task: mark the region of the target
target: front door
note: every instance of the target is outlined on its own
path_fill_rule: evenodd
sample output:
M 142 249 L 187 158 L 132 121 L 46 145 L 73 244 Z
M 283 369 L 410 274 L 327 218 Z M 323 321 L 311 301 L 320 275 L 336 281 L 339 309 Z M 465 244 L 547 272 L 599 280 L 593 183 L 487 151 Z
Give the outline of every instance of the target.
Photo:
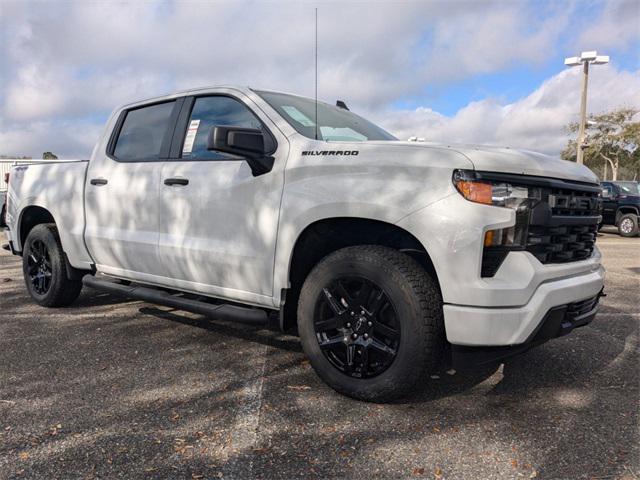
M 257 116 L 250 99 L 221 95 L 186 98 L 174 137 L 175 155 L 164 164 L 161 176 L 159 226 L 159 258 L 171 284 L 177 288 L 205 293 L 210 295 L 263 305 L 270 304 L 272 295 L 273 270 L 279 211 L 284 181 L 283 169 L 288 151 L 288 141 L 267 118 Z M 275 161 L 273 169 L 264 175 L 254 176 L 247 162 L 238 156 L 207 150 L 207 138 L 212 126 L 232 126 L 260 129 L 273 140 Z
M 611 184 L 603 184 L 602 186 L 603 194 L 602 198 L 603 202 L 603 223 L 611 225 L 615 223 L 615 217 L 617 209 L 617 202 L 616 198 L 618 194 L 615 185 Z
M 102 272 L 127 278 L 152 281 L 154 276 L 162 275 L 158 257 L 158 208 L 161 172 L 164 158 L 168 155 L 172 132 L 180 102 L 173 100 L 123 111 L 114 130 L 114 135 L 105 152 L 96 152 L 89 165 L 85 189 L 86 226 L 85 241 L 98 270 Z

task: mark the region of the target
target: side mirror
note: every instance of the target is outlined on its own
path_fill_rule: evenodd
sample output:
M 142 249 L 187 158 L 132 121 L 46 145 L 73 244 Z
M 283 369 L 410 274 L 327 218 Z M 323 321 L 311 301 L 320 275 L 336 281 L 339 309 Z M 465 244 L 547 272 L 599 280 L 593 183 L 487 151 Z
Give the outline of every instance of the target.
M 245 158 L 251 168 L 253 175 L 257 176 L 268 172 L 272 169 L 274 161 L 274 157 L 266 155 L 265 142 L 265 137 L 262 130 L 237 127 L 213 126 L 209 133 L 207 144 L 207 149 L 235 155 Z
M 611 192 L 607 189 L 602 189 L 602 197 L 605 198 L 611 198 Z

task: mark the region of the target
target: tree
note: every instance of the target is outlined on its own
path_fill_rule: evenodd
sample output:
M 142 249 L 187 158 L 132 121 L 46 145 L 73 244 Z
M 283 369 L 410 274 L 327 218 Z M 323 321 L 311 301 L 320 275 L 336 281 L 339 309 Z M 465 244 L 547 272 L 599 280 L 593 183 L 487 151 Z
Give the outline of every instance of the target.
M 604 179 L 610 176 L 612 180 L 625 179 L 637 180 L 640 175 L 640 120 L 639 116 L 640 110 L 632 108 L 623 108 L 609 112 L 589 116 L 585 138 L 584 163 Z M 561 154 L 562 159 L 576 161 L 576 139 L 571 139 Z M 567 128 L 568 132 L 575 135 L 579 127 L 578 123 L 572 123 Z M 611 175 L 607 174 L 610 169 Z
M 47 160 L 50 159 L 58 159 L 58 157 L 56 155 L 49 151 L 42 153 L 42 158 Z

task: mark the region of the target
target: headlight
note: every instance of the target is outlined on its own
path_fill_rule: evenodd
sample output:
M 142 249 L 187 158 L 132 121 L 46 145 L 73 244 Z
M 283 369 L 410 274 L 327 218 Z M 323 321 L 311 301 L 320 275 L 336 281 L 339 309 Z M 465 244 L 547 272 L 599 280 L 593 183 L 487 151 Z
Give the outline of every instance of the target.
M 513 209 L 516 213 L 516 220 L 514 226 L 486 231 L 483 240 L 484 249 L 482 267 L 482 277 L 490 277 L 494 275 L 510 250 L 521 250 L 526 248 L 531 209 L 541 198 L 541 189 L 536 187 L 517 185 L 497 180 L 488 180 L 475 171 L 465 170 L 456 170 L 453 175 L 453 182 L 456 188 L 465 199 L 473 202 L 500 207 Z
M 453 182 L 457 189 L 467 200 L 479 203 L 515 209 L 518 209 L 523 206 L 528 207 L 535 201 L 540 199 L 541 192 L 539 188 L 535 188 L 513 185 L 508 183 L 485 180 L 478 178 L 476 172 L 464 170 L 455 170 L 453 177 Z

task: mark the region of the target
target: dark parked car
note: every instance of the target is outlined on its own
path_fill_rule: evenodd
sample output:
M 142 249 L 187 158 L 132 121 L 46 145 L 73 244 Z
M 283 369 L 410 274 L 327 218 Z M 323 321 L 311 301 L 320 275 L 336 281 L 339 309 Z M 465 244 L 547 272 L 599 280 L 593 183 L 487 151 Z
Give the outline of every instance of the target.
M 3 191 L 1 192 L 0 193 L 0 228 L 4 228 L 6 225 L 6 218 L 5 220 L 6 212 L 6 198 L 7 192 Z
M 0 229 L 6 227 L 6 213 L 7 207 L 6 209 L 7 190 L 3 190 L 5 191 L 0 191 Z M 4 178 L 4 184 L 8 185 L 9 177 L 9 173 L 5 173 Z
M 640 213 L 640 187 L 638 182 L 630 181 L 607 181 L 601 182 L 602 190 L 603 208 L 602 215 L 603 217 L 602 224 L 607 225 L 614 225 L 618 227 L 619 235 L 629 237 L 637 236 L 639 232 L 638 220 Z

